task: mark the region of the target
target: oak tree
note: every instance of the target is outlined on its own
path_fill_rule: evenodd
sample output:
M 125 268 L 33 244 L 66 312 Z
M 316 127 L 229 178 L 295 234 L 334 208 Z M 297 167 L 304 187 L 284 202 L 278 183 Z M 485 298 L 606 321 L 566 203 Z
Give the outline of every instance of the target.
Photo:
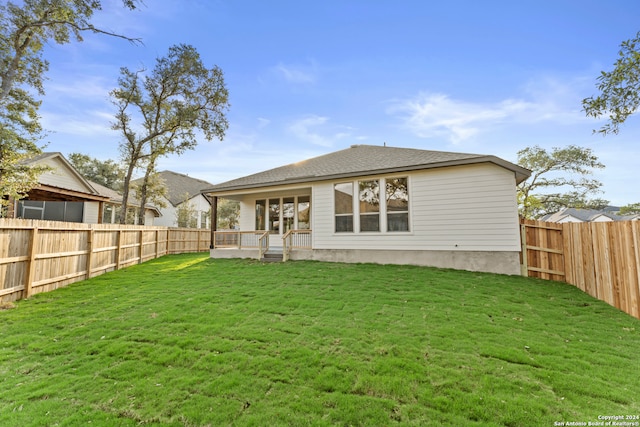
M 102 34 L 121 38 L 134 43 L 140 41 L 95 27 L 91 22 L 94 12 L 102 9 L 102 0 L 24 0 L 18 3 L 8 1 L 0 6 L 0 197 L 5 205 L 9 199 L 21 197 L 37 184 L 38 175 L 44 169 L 31 166 L 27 160 L 42 152 L 39 142 L 45 134 L 39 120 L 38 112 L 41 102 L 39 98 L 45 95 L 43 84 L 49 65 L 43 54 L 43 47 L 48 43 L 66 44 L 73 40 L 81 42 L 85 32 Z M 129 9 L 136 9 L 138 0 L 123 0 L 123 5 Z
M 589 198 L 600 192 L 601 182 L 589 177 L 595 169 L 601 169 L 605 167 L 589 149 L 571 145 L 564 148 L 554 147 L 550 152 L 538 146 L 528 147 L 517 152 L 517 164 L 532 171 L 531 176 L 517 186 L 519 212 L 520 216 L 526 218 L 536 218 L 548 213 L 556 212 L 563 207 L 590 208 L 597 208 L 609 203 L 605 200 Z
M 170 46 L 167 56 L 157 59 L 154 68 L 148 72 L 144 70 L 132 71 L 125 67 L 121 68 L 121 75 L 118 81 L 118 87 L 111 92 L 112 101 L 117 108 L 113 129 L 119 131 L 122 137 L 120 147 L 122 158 L 127 166 L 124 182 L 123 195 L 123 207 L 127 205 L 129 194 L 129 185 L 134 172 L 143 162 L 169 155 L 180 155 L 197 146 L 197 136 L 202 135 L 206 140 L 223 139 L 228 125 L 225 112 L 229 109 L 228 96 L 222 70 L 218 67 L 206 68 L 195 47 L 185 44 Z

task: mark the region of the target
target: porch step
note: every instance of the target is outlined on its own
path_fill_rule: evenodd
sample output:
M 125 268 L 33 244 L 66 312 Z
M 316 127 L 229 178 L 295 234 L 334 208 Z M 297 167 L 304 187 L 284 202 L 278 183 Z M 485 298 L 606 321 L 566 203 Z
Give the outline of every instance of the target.
M 283 260 L 283 255 L 282 251 L 274 251 L 270 250 L 263 254 L 263 256 L 260 261 L 263 262 L 282 262 Z

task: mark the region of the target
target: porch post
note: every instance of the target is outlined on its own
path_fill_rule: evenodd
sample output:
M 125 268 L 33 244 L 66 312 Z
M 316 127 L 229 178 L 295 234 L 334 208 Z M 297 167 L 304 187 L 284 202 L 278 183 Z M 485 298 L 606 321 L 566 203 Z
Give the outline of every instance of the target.
M 210 249 L 214 249 L 215 235 L 215 233 L 217 229 L 217 213 L 218 197 L 213 195 L 212 199 L 211 212 L 211 238 Z

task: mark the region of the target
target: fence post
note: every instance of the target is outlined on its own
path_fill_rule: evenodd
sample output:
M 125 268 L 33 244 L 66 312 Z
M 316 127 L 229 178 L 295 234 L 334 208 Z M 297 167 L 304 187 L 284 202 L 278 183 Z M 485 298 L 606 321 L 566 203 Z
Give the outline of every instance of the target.
M 159 258 L 159 231 L 160 230 L 156 229 L 155 234 L 155 257 L 156 259 Z
M 528 275 L 528 261 L 527 244 L 527 240 L 526 225 L 523 221 L 520 226 L 521 230 L 521 250 L 522 255 L 521 274 L 522 276 L 527 277 Z
M 90 224 L 88 232 L 88 239 L 87 244 L 88 248 L 86 264 L 86 268 L 87 272 L 86 275 L 86 279 L 90 279 L 91 277 L 92 262 L 93 248 L 93 243 L 94 231 L 92 226 Z
M 123 231 L 121 227 L 120 229 L 118 229 L 117 239 L 116 260 L 116 264 L 115 269 L 118 270 L 120 269 L 120 264 L 122 240 L 122 233 Z
M 37 253 L 38 233 L 38 228 L 34 227 L 32 231 L 31 242 L 29 252 L 28 269 L 26 277 L 26 282 L 24 286 L 24 297 L 25 299 L 30 297 L 32 293 L 32 284 L 34 279 L 35 273 L 35 257 Z
M 139 234 L 139 257 L 138 264 L 141 264 L 143 261 L 143 243 L 144 233 L 144 229 L 140 229 Z

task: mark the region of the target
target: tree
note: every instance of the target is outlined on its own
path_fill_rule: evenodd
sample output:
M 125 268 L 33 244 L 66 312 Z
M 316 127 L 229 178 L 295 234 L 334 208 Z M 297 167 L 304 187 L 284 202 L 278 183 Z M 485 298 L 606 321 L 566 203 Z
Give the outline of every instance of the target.
M 215 138 L 222 140 L 228 125 L 225 113 L 228 109 L 228 92 L 225 86 L 222 71 L 217 65 L 210 69 L 205 67 L 196 49 L 189 45 L 181 44 L 170 47 L 167 57 L 157 59 L 154 69 L 148 74 L 143 70 L 133 72 L 125 67 L 121 68 L 121 76 L 118 81 L 119 87 L 111 92 L 112 101 L 117 108 L 113 129 L 121 132 L 123 137 L 120 147 L 122 157 L 127 166 L 124 182 L 123 195 L 123 207 L 128 200 L 129 186 L 134 170 L 142 165 L 142 162 L 173 154 L 179 155 L 197 146 L 196 131 L 201 132 L 205 139 L 210 141 Z
M 116 191 L 121 191 L 125 171 L 125 167 L 111 159 L 103 161 L 96 159 L 84 154 L 78 153 L 71 153 L 68 157 L 69 161 L 80 174 L 87 179 L 94 182 Z
M 600 181 L 587 177 L 592 174 L 594 169 L 601 169 L 605 167 L 589 149 L 571 145 L 565 148 L 553 148 L 550 153 L 538 146 L 524 148 L 517 153 L 517 163 L 521 166 L 531 170 L 533 174 L 517 186 L 519 210 L 520 216 L 526 218 L 534 218 L 557 211 L 563 207 L 590 208 L 608 204 L 608 202 L 600 199 L 590 200 L 588 197 L 599 192 L 602 185 Z
M 0 6 L 0 193 L 5 203 L 8 199 L 21 197 L 37 184 L 38 175 L 45 169 L 31 167 L 26 161 L 43 151 L 37 142 L 43 138 L 44 133 L 39 121 L 38 111 L 41 101 L 36 98 L 44 95 L 43 83 L 49 63 L 43 58 L 43 47 L 51 41 L 64 45 L 74 39 L 81 42 L 84 31 L 118 37 L 134 42 L 138 40 L 100 29 L 90 24 L 93 13 L 102 8 L 101 0 L 25 0 L 17 4 L 10 1 Z M 129 9 L 134 9 L 138 0 L 123 0 L 123 5 Z
M 216 220 L 217 220 L 217 228 L 222 229 L 233 229 L 237 226 L 239 218 L 240 205 L 238 201 L 230 199 L 218 198 L 217 212 L 218 216 Z
M 190 197 L 187 192 L 184 196 L 184 200 L 178 207 L 176 211 L 177 226 L 187 228 L 197 228 L 197 211 L 190 201 Z
M 605 135 L 618 133 L 620 125 L 624 123 L 629 116 L 638 110 L 640 106 L 640 32 L 633 38 L 622 42 L 620 50 L 612 71 L 602 71 L 598 79 L 597 88 L 600 94 L 586 98 L 582 101 L 583 108 L 587 116 L 597 118 L 608 115 L 608 122 L 595 132 Z
M 626 205 L 621 207 L 619 213 L 622 215 L 627 215 L 640 214 L 640 202 L 638 203 L 634 203 Z

